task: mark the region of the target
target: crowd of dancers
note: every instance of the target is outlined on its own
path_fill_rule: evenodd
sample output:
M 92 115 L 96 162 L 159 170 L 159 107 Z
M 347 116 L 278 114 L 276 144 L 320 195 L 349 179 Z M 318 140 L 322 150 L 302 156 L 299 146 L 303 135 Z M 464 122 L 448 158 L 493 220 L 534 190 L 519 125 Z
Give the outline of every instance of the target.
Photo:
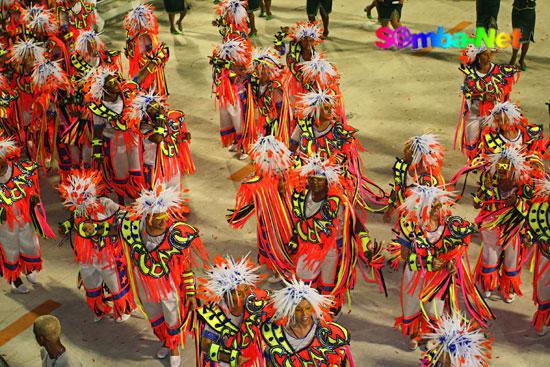
M 323 41 L 324 33 L 317 23 L 302 22 L 276 33 L 273 46 L 262 48 L 250 44 L 247 1 L 231 0 L 215 1 L 216 18 L 212 23 L 222 36 L 210 59 L 213 79 L 212 90 L 218 102 L 221 142 L 241 160 L 251 160 L 255 171 L 241 183 L 234 208 L 227 215 L 228 224 L 239 229 L 255 214 L 257 226 L 257 265 L 248 253 L 239 258 L 208 253 L 197 228 L 185 222 L 187 207 L 183 176 L 196 172 L 189 146 L 191 138 L 182 111 L 167 106 L 168 87 L 163 69 L 169 60 L 169 47 L 157 39 L 158 25 L 151 5 L 137 3 L 124 20 L 128 73 L 122 72 L 121 51 L 107 49 L 94 28 L 95 4 L 78 0 L 34 1 L 0 0 L 2 23 L 0 59 L 0 273 L 20 294 L 30 293 L 21 276 L 34 284 L 43 264 L 38 237 L 53 238 L 40 197 L 38 175 L 59 175 L 58 193 L 71 215 L 56 231 L 70 240 L 79 269 L 78 280 L 97 323 L 112 312 L 117 322 L 124 322 L 138 306 L 146 315 L 161 344 L 157 358 L 170 357 L 170 366 L 180 366 L 180 347 L 188 334 L 195 337 L 198 365 L 243 366 L 353 366 L 349 331 L 335 322 L 350 299 L 359 273 L 385 293 L 383 267 L 404 268 L 401 289 L 402 314 L 395 320 L 412 351 L 425 345 L 421 366 L 486 366 L 489 342 L 480 329 L 495 317 L 486 300 L 500 293 L 507 304 L 520 295 L 522 265 L 531 259 L 534 267 L 534 300 L 538 307 L 532 323 L 542 337 L 550 328 L 550 228 L 548 224 L 550 185 L 543 162 L 549 156 L 542 126 L 530 124 L 518 105 L 509 99 L 520 72 L 515 66 L 492 64 L 493 49 L 470 47 L 463 52 L 459 69 L 464 73 L 464 97 L 455 140 L 469 161 L 449 182 L 441 174 L 444 150 L 433 134 L 410 137 L 393 168 L 393 188 L 389 194 L 366 177 L 355 129 L 348 124 L 336 66 L 314 48 Z M 472 172 L 481 174 L 473 205 L 481 211 L 473 224 L 451 213 L 459 198 L 453 188 L 461 177 Z M 383 222 L 390 223 L 394 214 L 397 237 L 386 244 L 372 239 L 366 227 L 368 213 L 383 213 Z M 481 230 L 482 246 L 477 265 L 472 270 L 467 251 L 474 230 Z M 268 274 L 259 274 L 259 265 L 265 264 L 272 274 L 267 283 L 285 282 L 283 288 L 274 292 L 258 286 Z M 207 269 L 204 279 L 194 276 L 201 264 Z

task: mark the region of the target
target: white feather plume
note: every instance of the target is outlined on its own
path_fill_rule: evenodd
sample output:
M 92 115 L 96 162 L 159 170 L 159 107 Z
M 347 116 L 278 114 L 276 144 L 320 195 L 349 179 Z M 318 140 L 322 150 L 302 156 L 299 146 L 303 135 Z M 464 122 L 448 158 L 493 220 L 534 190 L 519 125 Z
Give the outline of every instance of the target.
M 341 170 L 340 166 L 334 163 L 330 160 L 323 160 L 318 153 L 315 153 L 311 156 L 303 158 L 304 164 L 295 170 L 302 176 L 313 176 L 322 177 L 326 178 L 329 186 L 341 186 L 340 180 L 341 178 Z
M 227 15 L 233 20 L 234 24 L 241 27 L 245 25 L 248 20 L 248 12 L 246 8 L 246 1 L 236 0 L 226 0 L 219 4 L 220 11 L 221 10 L 223 15 Z
M 310 61 L 304 61 L 299 64 L 304 77 L 305 82 L 308 83 L 315 81 L 319 84 L 321 88 L 325 88 L 331 85 L 335 80 L 339 78 L 339 74 L 333 64 L 326 59 L 323 54 L 314 53 Z
M 436 135 L 432 134 L 426 134 L 410 138 L 407 142 L 410 146 L 413 152 L 412 166 L 416 166 L 423 161 L 426 169 L 430 170 L 431 167 L 436 168 L 440 166 L 443 158 L 443 148 L 438 141 Z
M 6 157 L 7 156 L 12 154 L 18 150 L 18 147 L 16 141 L 13 137 L 4 137 L 0 135 L 0 159 L 2 159 Z
M 509 101 L 503 103 L 497 102 L 494 107 L 487 116 L 484 120 L 484 124 L 489 127 L 493 129 L 497 128 L 497 127 L 494 121 L 496 115 L 501 114 L 503 122 L 504 124 L 504 116 L 507 116 L 509 121 L 508 124 L 509 126 L 520 125 L 522 121 L 523 116 L 519 107 L 515 104 Z
M 164 98 L 153 90 L 148 91 L 150 92 L 139 92 L 132 100 L 129 110 L 129 118 L 132 120 L 140 121 L 144 118 L 147 113 L 147 108 L 151 102 L 157 102 L 160 106 L 165 107 Z
M 310 23 L 302 22 L 293 28 L 292 38 L 293 36 L 294 41 L 298 42 L 302 40 L 302 39 L 306 37 L 310 37 L 314 39 L 317 44 L 321 39 L 321 29 L 314 23 Z
M 136 32 L 143 29 L 151 31 L 156 31 L 156 24 L 155 20 L 156 18 L 150 5 L 140 1 L 133 3 L 133 8 L 126 16 L 124 20 L 124 28 L 128 30 L 132 33 Z
M 320 117 L 321 107 L 326 104 L 328 104 L 334 107 L 335 106 L 337 101 L 337 97 L 331 89 L 323 89 L 319 87 L 317 91 L 315 91 L 299 95 L 296 104 L 296 112 L 304 116 L 308 116 L 313 117 L 317 119 Z M 333 108 L 332 114 L 335 113 Z
M 294 318 L 295 309 L 302 300 L 306 300 L 312 305 L 315 315 L 319 318 L 325 317 L 325 313 L 324 309 L 329 307 L 332 303 L 330 296 L 326 295 L 321 295 L 316 289 L 305 283 L 301 280 L 297 280 L 295 274 L 289 283 L 284 279 L 285 288 L 277 291 L 274 291 L 270 302 L 275 310 L 274 319 L 277 321 L 282 321 L 286 320 L 289 325 Z
M 55 19 L 50 13 L 45 12 L 35 15 L 34 17 L 28 24 L 31 29 L 38 33 L 48 35 L 52 35 L 56 33 L 58 29 L 58 24 Z
M 156 183 L 152 189 L 142 189 L 142 190 L 134 205 L 134 211 L 137 215 L 146 218 L 149 214 L 164 213 L 170 214 L 184 203 L 181 197 L 179 187 L 168 187 L 163 183 Z
M 457 367 L 483 367 L 487 365 L 486 359 L 490 357 L 488 350 L 489 342 L 483 330 L 474 328 L 472 321 L 466 321 L 460 313 L 456 313 L 452 316 L 445 314 L 439 320 L 438 325 L 434 327 L 434 332 L 422 335 L 423 339 L 432 340 L 438 344 L 431 350 L 433 357 L 431 363 L 435 366 L 440 357 L 450 356 L 451 365 Z
M 100 67 L 91 70 L 86 77 L 89 87 L 88 95 L 89 99 L 102 100 L 105 92 L 104 86 L 107 80 L 110 76 L 116 76 L 116 72 L 109 68 L 104 66 L 98 66 Z
M 252 50 L 250 59 L 251 61 L 247 71 L 250 73 L 255 73 L 258 66 L 262 69 L 267 71 L 270 76 L 275 77 L 279 76 L 281 72 L 282 68 L 280 56 L 271 51 L 271 47 L 266 47 L 262 49 L 256 47 Z
M 52 90 L 60 88 L 64 86 L 67 82 L 67 77 L 65 71 L 60 67 L 58 62 L 56 61 L 45 60 L 37 64 L 36 65 L 32 74 L 33 84 L 40 90 Z
M 249 153 L 252 158 L 255 165 L 265 174 L 271 176 L 284 176 L 293 164 L 292 154 L 286 145 L 275 137 L 271 135 L 261 137 L 254 143 Z
M 535 186 L 535 196 L 539 198 L 543 198 L 546 200 L 550 199 L 550 176 L 547 174 L 544 179 L 536 179 L 534 180 Z
M 218 56 L 223 59 L 228 60 L 234 61 L 241 64 L 245 63 L 247 59 L 247 50 L 245 45 L 243 41 L 239 39 L 230 39 L 217 48 L 216 52 Z
M 230 306 L 232 301 L 231 292 L 237 290 L 238 286 L 245 285 L 254 286 L 260 281 L 260 277 L 256 273 L 259 267 L 255 267 L 249 258 L 249 253 L 243 259 L 237 260 L 230 256 L 225 257 L 224 261 L 218 265 L 212 266 L 206 270 L 206 274 L 207 282 L 204 287 L 211 296 L 213 301 L 218 303 L 224 301 L 228 302 Z
M 508 159 L 512 168 L 512 177 L 513 181 L 528 181 L 531 175 L 532 171 L 528 163 L 527 157 L 524 155 L 523 150 L 513 145 L 506 145 L 497 153 L 488 154 L 489 170 L 493 175 L 497 170 L 498 162 L 502 159 Z
M 398 209 L 400 213 L 410 218 L 414 222 L 424 226 L 428 224 L 430 218 L 430 214 L 433 204 L 438 200 L 442 205 L 442 210 L 446 210 L 447 206 L 454 204 L 453 197 L 455 193 L 440 187 L 414 184 L 413 186 L 407 189 L 407 197 Z
M 95 41 L 95 51 L 99 51 L 105 45 L 101 39 L 99 34 L 92 30 L 88 31 L 82 31 L 78 36 L 75 42 L 75 51 L 82 55 L 88 54 L 88 46 L 91 42 Z
M 63 205 L 68 208 L 76 211 L 81 214 L 88 213 L 98 206 L 99 202 L 98 197 L 98 189 L 96 183 L 99 180 L 98 173 L 94 172 L 88 174 L 80 175 L 73 172 L 68 177 L 66 181 L 59 184 L 62 195 L 64 199 Z
M 37 16 L 44 13 L 49 14 L 51 14 L 48 9 L 44 8 L 43 6 L 37 5 L 36 4 L 31 7 L 24 8 L 22 12 L 22 19 L 23 23 L 28 24 Z
M 11 60 L 18 64 L 22 64 L 28 56 L 33 56 L 36 63 L 43 61 L 45 58 L 45 49 L 37 44 L 33 39 L 24 41 L 20 41 L 13 45 L 11 52 Z

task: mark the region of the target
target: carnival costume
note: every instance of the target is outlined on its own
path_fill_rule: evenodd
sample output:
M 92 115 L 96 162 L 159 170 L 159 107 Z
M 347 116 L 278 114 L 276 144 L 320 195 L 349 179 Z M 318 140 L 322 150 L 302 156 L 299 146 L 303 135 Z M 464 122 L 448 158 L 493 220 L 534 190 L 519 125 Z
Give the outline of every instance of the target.
M 261 366 L 262 353 L 260 346 L 260 327 L 266 319 L 266 312 L 264 311 L 269 293 L 258 288 L 257 285 L 263 277 L 256 274 L 258 268 L 246 257 L 242 259 L 224 258 L 217 256 L 214 261 L 215 265 L 207 269 L 207 279 L 198 279 L 203 284 L 199 284 L 200 298 L 205 298 L 208 302 L 197 310 L 201 326 L 201 348 L 204 352 L 197 359 L 199 366 L 219 366 L 223 367 L 246 366 Z M 241 315 L 234 315 L 232 309 L 239 306 L 244 307 Z M 239 361 L 240 357 L 251 359 L 241 365 Z M 248 294 L 244 291 L 247 287 L 251 290 Z M 242 300 L 244 304 L 233 304 Z
M 216 4 L 215 8 L 218 18 L 214 21 L 215 25 L 219 28 L 219 32 L 225 42 L 232 39 L 240 39 L 246 42 L 248 46 L 250 46 L 249 33 L 249 20 L 247 8 L 247 1 L 237 0 L 222 0 Z
M 535 196 L 527 214 L 527 231 L 536 247 L 533 262 L 534 271 L 533 284 L 533 299 L 537 308 L 532 321 L 532 326 L 536 328 L 540 336 L 545 335 L 550 328 L 550 229 L 549 224 L 550 188 L 550 181 L 548 176 L 545 179 L 536 181 Z
M 175 188 L 166 189 L 158 183 L 150 190 L 143 189 L 134 206 L 129 212 L 122 212 L 114 219 L 118 224 L 117 229 L 129 266 L 130 280 L 136 301 L 148 318 L 154 333 L 167 349 L 176 349 L 180 343 L 185 342 L 185 336 L 193 328 L 191 307 L 186 307 L 184 300 L 195 296 L 195 275 L 190 269 L 191 265 L 196 266 L 198 261 L 207 259 L 207 252 L 202 243 L 198 229 L 180 220 L 183 206 L 179 191 Z M 147 225 L 156 213 L 166 214 L 169 218 L 166 230 L 162 235 L 154 236 L 148 233 Z
M 320 367 L 341 367 L 354 365 L 350 350 L 350 331 L 336 323 L 330 321 L 328 310 L 332 300 L 327 296 L 321 295 L 316 290 L 300 280 L 294 278 L 289 283 L 285 282 L 286 287 L 274 293 L 271 299 L 272 317 L 270 321 L 263 324 L 261 328 L 261 336 L 266 346 L 264 352 L 265 358 L 271 362 L 274 367 L 282 367 L 287 366 L 304 367 L 312 365 Z M 304 338 L 300 339 L 290 333 L 288 329 L 297 323 L 294 318 L 298 305 L 305 300 L 310 304 L 306 307 L 310 309 L 313 317 L 311 329 Z
M 399 234 L 395 241 L 401 246 L 401 256 L 407 256 L 404 265 L 401 292 L 402 316 L 396 319 L 395 328 L 400 327 L 404 336 L 413 336 L 430 332 L 445 311 L 452 314 L 460 310 L 459 302 L 462 301 L 471 315 L 483 325 L 494 316 L 476 287 L 472 278 L 467 253 L 473 226 L 461 217 L 451 215 L 448 206 L 453 204 L 451 193 L 439 187 L 415 185 L 409 191 L 407 197 L 399 208 Z M 433 210 L 442 210 L 437 213 L 439 220 L 437 228 L 430 230 L 429 226 Z M 433 263 L 437 260 L 443 261 L 444 267 L 436 269 Z M 456 266 L 456 274 L 452 276 L 449 269 Z M 442 209 L 435 209 L 439 204 Z
M 116 233 L 110 233 L 110 229 L 116 225 L 115 218 L 122 216 L 125 211 L 117 204 L 107 197 L 100 197 L 103 193 L 101 173 L 74 170 L 67 176 L 67 181 L 60 183 L 58 188 L 64 201 L 64 205 L 72 212 L 72 218 L 62 224 L 65 233 L 74 232 L 74 252 L 75 260 L 79 263 L 81 280 L 86 292 L 87 303 L 97 317 L 94 321 L 98 321 L 113 309 L 117 321 L 122 321 L 130 315 L 135 306 L 128 276 L 128 268 L 121 244 Z M 104 283 L 108 289 L 110 298 L 113 303 L 113 308 L 105 302 Z M 90 232 L 85 229 L 90 224 L 94 227 Z
M 134 198 L 138 195 L 140 187 L 144 187 L 144 180 L 142 172 L 141 141 L 140 136 L 130 129 L 124 116 L 123 111 L 129 100 L 139 89 L 139 85 L 134 81 L 121 81 L 119 74 L 103 65 L 92 71 L 89 76 L 85 87 L 86 97 L 89 102 L 88 108 L 93 113 L 94 134 L 92 144 L 92 157 L 95 161 L 94 169 L 104 169 L 104 178 L 108 187 L 118 195 Z M 114 82 L 118 84 L 120 91 L 115 101 L 111 102 L 105 99 L 105 84 L 113 78 L 115 78 Z
M 56 238 L 46 221 L 44 209 L 40 200 L 40 191 L 37 172 L 38 166 L 35 162 L 24 160 L 18 160 L 20 150 L 17 146 L 14 139 L 8 139 L 0 136 L 0 162 L 2 167 L 7 166 L 6 170 L 0 177 L 0 253 L 2 262 L 0 269 L 4 278 L 10 283 L 18 279 L 21 273 L 28 274 L 42 269 L 42 259 L 38 235 L 47 238 Z
M 356 280 L 358 258 L 363 259 L 359 264 L 366 280 L 370 282 L 379 282 L 381 292 L 385 287 L 380 269 L 383 264 L 380 253 L 381 248 L 371 241 L 369 233 L 357 223 L 356 211 L 342 190 L 341 183 L 340 168 L 330 160 L 323 161 L 318 154 L 304 160 L 304 165 L 295 170 L 295 189 L 292 194 L 292 211 L 294 223 L 294 234 L 288 250 L 294 255 L 295 273 L 297 278 L 317 286 L 324 295 L 331 295 L 335 298 L 336 312 L 344 303 L 345 297 L 354 287 Z M 313 198 L 314 193 L 305 183 L 308 176 L 326 179 L 327 190 L 322 201 L 316 202 Z M 372 268 L 372 280 L 363 272 L 363 261 L 368 269 Z
M 182 193 L 182 175 L 195 173 L 195 166 L 191 156 L 189 145 L 190 138 L 184 118 L 185 114 L 181 111 L 167 108 L 164 102 L 164 98 L 153 92 L 139 92 L 130 99 L 125 111 L 129 127 L 142 136 L 143 146 L 143 156 L 145 180 L 149 186 L 160 180 L 166 182 L 167 187 L 175 187 Z M 160 143 L 155 143 L 155 135 L 161 138 Z M 154 110 L 156 114 L 149 114 L 148 109 Z
M 288 279 L 295 267 L 286 247 L 292 236 L 293 228 L 292 217 L 290 211 L 290 194 L 287 188 L 288 172 L 293 163 L 290 152 L 284 144 L 271 135 L 259 139 L 252 147 L 250 154 L 254 163 L 256 171 L 242 181 L 236 200 L 236 205 L 231 214 L 227 216 L 230 225 L 235 228 L 242 228 L 255 212 L 257 219 L 257 237 L 259 264 L 266 264 L 275 274 L 281 274 Z
M 492 154 L 488 156 L 489 165 L 487 170 L 481 177 L 480 187 L 474 198 L 474 204 L 482 209 L 475 221 L 481 229 L 482 241 L 482 248 L 475 271 L 475 277 L 482 290 L 488 296 L 498 288 L 498 292 L 503 294 L 506 302 L 512 302 L 516 294 L 522 295 L 520 290 L 523 253 L 520 232 L 523 228 L 533 194 L 532 178 L 533 173 L 528 160 L 515 146 L 508 146 L 501 149 L 499 153 Z M 497 170 L 505 169 L 508 173 L 512 182 L 507 192 L 502 187 L 502 183 L 496 174 Z
M 136 77 L 141 69 L 151 62 L 158 67 L 153 71 L 151 70 L 149 76 L 143 81 L 142 86 L 143 90 L 153 89 L 158 93 L 164 96 L 168 95 L 168 91 L 164 71 L 164 67 L 169 57 L 169 50 L 167 45 L 163 42 L 159 42 L 157 38 L 158 32 L 158 26 L 156 17 L 153 12 L 153 7 L 148 4 L 138 3 L 127 15 L 124 20 L 124 28 L 127 32 L 126 43 L 126 53 L 129 60 L 129 77 L 132 78 Z
M 492 94 L 495 98 L 495 102 L 504 102 L 508 100 L 512 87 L 517 81 L 519 77 L 519 69 L 514 66 L 502 64 L 502 65 L 491 64 L 489 72 L 485 75 L 481 74 L 474 65 L 477 56 L 489 50 L 484 46 L 477 48 L 470 44 L 461 57 L 462 62 L 459 69 L 465 76 L 463 88 L 463 98 L 460 116 L 455 138 L 455 148 L 460 130 L 462 130 L 461 141 L 461 149 L 469 158 L 473 158 L 478 144 L 482 120 L 494 106 L 493 102 L 487 100 L 487 95 Z

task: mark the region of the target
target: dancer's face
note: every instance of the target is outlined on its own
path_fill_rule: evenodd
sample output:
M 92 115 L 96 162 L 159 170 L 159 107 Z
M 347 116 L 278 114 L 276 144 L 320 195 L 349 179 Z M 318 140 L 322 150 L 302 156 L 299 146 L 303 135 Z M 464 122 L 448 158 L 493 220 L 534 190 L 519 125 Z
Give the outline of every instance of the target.
M 307 179 L 308 184 L 313 193 L 320 193 L 325 191 L 327 187 L 327 179 L 323 177 L 315 176 L 308 176 Z
M 408 142 L 410 143 L 405 144 L 404 151 L 403 149 L 404 158 L 405 162 L 409 164 L 412 162 L 413 158 L 413 154 L 412 143 Z
M 302 327 L 306 327 L 310 325 L 313 321 L 313 314 L 314 310 L 312 306 L 308 300 L 303 299 L 297 306 L 294 313 L 295 318 L 297 326 Z
M 99 56 L 99 48 L 96 41 L 92 39 L 91 41 L 87 43 L 87 50 L 88 54 L 92 57 L 96 57 Z
M 156 230 L 164 230 L 167 228 L 168 224 L 168 217 L 167 213 L 154 213 L 151 218 L 151 219 L 149 223 L 150 227 Z
M 147 113 L 150 117 L 154 119 L 157 116 L 165 113 L 165 110 L 158 102 L 154 101 L 152 102 L 150 102 L 146 110 Z
M 107 92 L 112 95 L 121 93 L 120 92 L 120 88 L 118 79 L 114 76 L 109 76 L 106 81 L 104 87 Z
M 332 115 L 332 111 L 333 109 L 332 105 L 328 104 L 323 104 L 320 109 L 320 120 L 321 122 L 325 122 L 331 119 Z
M 300 42 L 303 48 L 309 50 L 313 48 L 314 44 L 314 39 L 311 37 L 304 37 Z
M 492 57 L 493 59 L 493 55 L 492 51 L 488 50 L 478 55 L 478 57 L 480 66 L 483 66 L 488 64 L 491 63 Z
M 503 130 L 506 130 L 509 125 L 509 119 L 507 115 L 500 113 L 499 113 L 494 116 L 494 121 L 497 127 Z
M 431 211 L 430 214 L 430 220 L 433 221 L 439 221 L 441 214 L 442 205 L 440 201 L 438 200 L 436 200 L 432 205 Z
M 511 177 L 511 169 L 512 167 L 508 158 L 502 158 L 498 161 L 497 166 L 497 177 L 499 180 L 503 180 L 508 179 Z
M 235 306 L 243 306 L 246 302 L 251 290 L 249 285 L 244 284 L 240 286 L 239 286 L 236 291 L 231 292 L 232 301 L 232 305 Z

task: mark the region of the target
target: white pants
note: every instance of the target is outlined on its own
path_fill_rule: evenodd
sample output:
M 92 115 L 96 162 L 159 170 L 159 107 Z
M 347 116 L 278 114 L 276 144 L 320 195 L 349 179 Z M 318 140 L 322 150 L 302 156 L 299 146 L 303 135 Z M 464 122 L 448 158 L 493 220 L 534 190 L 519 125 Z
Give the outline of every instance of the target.
M 80 263 L 80 271 L 83 283 L 86 290 L 96 289 L 102 286 L 104 281 L 111 293 L 115 294 L 120 292 L 120 286 L 118 281 L 117 270 L 114 264 L 110 266 L 107 263 L 99 264 L 95 263 L 91 264 Z
M 227 104 L 227 107 L 220 107 L 220 131 L 222 132 L 232 128 L 234 128 L 236 134 L 239 138 L 242 134 L 243 129 L 242 114 L 242 110 L 240 102 L 237 99 L 237 103 L 235 105 Z
M 298 260 L 296 268 L 296 277 L 306 282 L 313 282 L 320 276 L 319 288 L 321 288 L 324 294 L 328 294 L 332 291 L 331 286 L 334 286 L 335 282 L 336 270 L 338 262 L 338 253 L 336 247 L 328 251 L 324 259 L 313 264 L 313 266 L 307 262 L 307 255 L 301 256 Z
M 479 107 L 479 102 L 475 101 L 470 104 L 470 110 L 465 120 L 464 125 L 465 143 L 468 150 L 475 148 L 474 144 L 477 143 L 479 136 L 483 118 L 480 114 Z
M 41 257 L 39 241 L 31 222 L 24 223 L 22 228 L 15 221 L 13 224 L 13 231 L 10 227 L 7 221 L 0 227 L 0 245 L 2 252 L 2 266 L 10 276 L 3 275 L 9 280 L 15 280 L 21 272 L 30 272 L 35 267 L 41 268 Z

